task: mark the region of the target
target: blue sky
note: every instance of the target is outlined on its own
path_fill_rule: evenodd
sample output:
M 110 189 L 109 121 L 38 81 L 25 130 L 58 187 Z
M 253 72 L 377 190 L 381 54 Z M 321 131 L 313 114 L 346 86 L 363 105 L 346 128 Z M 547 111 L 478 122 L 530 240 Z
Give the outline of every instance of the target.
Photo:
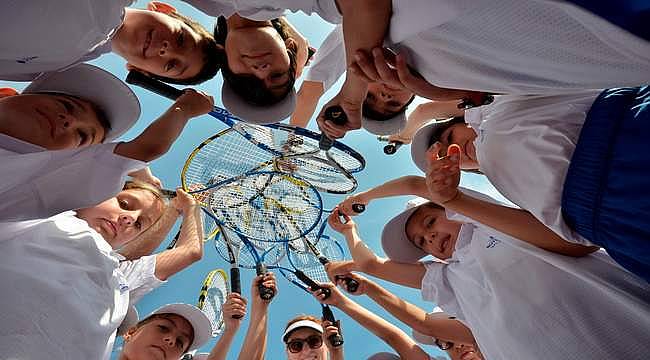
M 411 174 L 422 175 L 410 159 L 410 150 L 406 145 L 394 156 L 387 156 L 382 153 L 383 144 L 378 142 L 374 136 L 360 130 L 348 134 L 343 141 L 365 156 L 367 163 L 366 169 L 357 175 L 360 190 L 364 190 L 400 176 Z M 229 268 L 227 264 L 216 254 L 213 245 L 208 243 L 202 260 L 174 277 L 161 287 L 142 299 L 137 306 L 141 316 L 166 303 L 180 302 L 195 303 L 204 274 L 215 268 Z M 152 171 L 163 181 L 165 187 L 172 188 L 180 185 L 180 171 L 188 155 L 202 140 L 224 128 L 220 122 L 209 116 L 203 116 L 192 120 L 168 153 L 151 164 Z M 286 321 L 298 314 L 320 314 L 320 307 L 313 299 L 278 276 L 279 294 L 270 306 L 269 337 L 267 359 L 284 359 L 284 350 L 280 340 Z M 374 201 L 365 213 L 356 218 L 362 237 L 373 250 L 382 255 L 379 239 L 383 225 L 393 216 L 403 209 L 406 197 Z M 350 359 L 362 359 L 376 352 L 389 350 L 388 346 L 334 308 L 335 316 L 341 320 L 346 343 L 346 353 Z M 142 114 L 140 120 L 122 139 L 132 139 L 171 105 L 170 101 L 140 89 L 134 88 L 142 104 Z M 333 26 L 315 16 L 311 17 L 302 14 L 289 14 L 288 18 L 310 41 L 317 48 Z M 436 304 L 422 302 L 418 291 L 379 281 L 387 288 L 402 298 L 430 311 Z M 125 62 L 115 55 L 108 54 L 92 62 L 123 79 L 126 75 Z M 487 193 L 502 199 L 482 175 L 464 174 L 461 185 Z M 183 13 L 212 29 L 214 19 L 179 1 L 169 1 Z M 409 329 L 366 298 L 354 297 L 359 303 L 410 333 Z M 216 78 L 196 87 L 214 95 L 216 104 L 221 105 L 219 90 L 221 86 L 221 78 L 219 74 Z M 247 319 L 242 326 L 227 359 L 236 359 L 248 325 Z M 255 272 L 242 273 L 242 289 L 245 296 L 250 295 L 250 280 Z M 345 197 L 324 195 L 325 206 L 330 209 Z M 322 99 L 318 109 L 337 92 L 341 84 L 341 80 Z M 27 84 L 0 81 L 0 87 L 10 86 L 21 90 Z M 437 348 L 424 346 L 433 356 L 442 354 Z M 201 350 L 208 352 L 215 343 L 214 339 Z M 143 8 L 147 2 L 139 1 L 133 6 Z M 313 120 L 308 127 L 313 130 L 318 130 Z M 344 238 L 328 232 L 344 243 Z

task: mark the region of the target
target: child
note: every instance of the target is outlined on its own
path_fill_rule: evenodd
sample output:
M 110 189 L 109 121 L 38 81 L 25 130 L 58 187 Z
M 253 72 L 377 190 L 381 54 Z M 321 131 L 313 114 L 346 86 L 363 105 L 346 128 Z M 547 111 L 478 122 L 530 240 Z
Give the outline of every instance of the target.
M 116 194 L 123 185 L 123 176 L 146 166 L 146 162 L 156 159 L 168 150 L 190 118 L 207 113 L 213 106 L 212 97 L 190 90 L 186 91 L 170 108 L 133 140 L 126 142 L 98 144 L 105 138 L 111 140 L 123 133 L 135 122 L 139 113 L 139 103 L 130 89 L 115 77 L 92 65 L 81 64 L 64 71 L 44 74 L 26 88 L 26 94 L 0 98 L 1 135 L 2 147 L 0 151 L 4 171 L 0 175 L 0 220 L 17 220 L 49 217 L 59 212 L 94 205 Z M 93 104 L 101 105 L 107 119 L 103 127 L 88 102 L 82 103 L 76 99 L 87 95 Z M 102 86 L 116 89 L 107 94 Z M 78 147 L 98 143 L 94 146 Z M 110 130 L 102 131 L 110 125 Z M 43 151 L 64 149 L 59 151 Z
M 141 70 L 165 81 L 184 84 L 198 84 L 211 78 L 219 71 L 218 54 L 216 44 L 208 31 L 199 24 L 181 15 L 170 5 L 160 2 L 150 2 L 145 10 L 127 8 L 133 2 L 129 0 L 104 2 L 98 1 L 68 0 L 54 4 L 46 1 L 16 1 L 4 2 L 0 8 L 0 80 L 31 81 L 43 72 L 63 70 L 75 64 L 91 60 L 112 51 L 127 60 L 127 68 Z
M 310 359 L 319 360 L 343 360 L 343 346 L 333 347 L 328 339 L 332 335 L 338 334 L 339 328 L 333 324 L 309 315 L 300 315 L 288 321 L 282 337 L 285 347 L 285 352 L 288 360 Z
M 621 357 L 642 359 L 649 350 L 646 331 L 650 324 L 650 306 L 647 301 L 650 291 L 644 281 L 620 268 L 603 251 L 579 258 L 572 258 L 546 252 L 510 236 L 429 202 L 409 207 L 386 225 L 382 234 L 382 246 L 389 259 L 379 258 L 360 241 L 354 222 L 346 215 L 344 224 L 335 212 L 329 219 L 330 225 L 345 236 L 354 259 L 354 265 L 330 270 L 331 276 L 341 275 L 356 270 L 413 288 L 422 288 L 423 299 L 437 303 L 448 314 L 455 316 L 470 328 L 484 356 L 489 359 L 543 359 L 551 352 L 556 359 Z M 392 195 L 408 193 L 408 188 L 384 189 L 392 191 Z M 431 262 L 417 261 L 429 254 L 439 259 Z M 599 339 L 598 344 L 591 341 L 595 336 Z
M 404 78 L 395 74 L 406 74 L 408 51 L 410 65 L 432 86 L 480 91 L 499 94 L 557 94 L 583 89 L 598 89 L 619 86 L 637 86 L 645 83 L 650 73 L 650 44 L 605 20 L 573 5 L 556 1 L 520 1 L 512 0 L 452 2 L 445 3 L 426 1 L 397 1 L 392 2 L 393 15 L 387 40 L 396 50 L 405 52 L 396 57 L 396 71 L 389 70 L 381 49 L 374 50 L 371 57 L 361 52 L 353 54 L 359 57 L 352 66 L 353 71 L 373 81 L 386 76 Z M 334 126 L 330 129 L 321 127 L 330 136 L 341 137 L 346 127 Z M 347 108 L 348 118 L 354 118 L 361 104 L 356 104 Z M 403 85 L 408 88 L 416 84 L 411 79 Z
M 0 265 L 3 275 L 0 279 L 1 286 L 7 290 L 1 298 L 3 329 L 0 333 L 0 353 L 9 358 L 69 358 L 102 359 L 109 356 L 116 330 L 126 314 L 129 302 L 129 292 L 134 290 L 120 267 L 119 259 L 113 250 L 134 239 L 151 226 L 162 215 L 165 204 L 153 187 L 130 183 L 114 197 L 92 207 L 62 213 L 48 218 L 0 223 Z
M 642 194 L 650 184 L 645 174 L 650 162 L 644 151 L 650 127 L 646 126 L 649 116 L 650 87 L 586 91 L 554 96 L 502 96 L 489 106 L 466 111 L 465 123 L 443 122 L 429 124 L 418 132 L 411 147 L 413 159 L 420 169 L 428 173 L 430 189 L 439 194 L 433 200 L 487 225 L 548 250 L 568 255 L 580 255 L 602 245 L 619 264 L 634 273 L 650 281 L 650 254 L 646 245 L 650 230 L 646 221 L 650 213 L 650 207 Z M 523 210 L 518 210 L 473 199 L 455 190 L 459 174 L 451 159 L 432 160 L 434 156 L 454 142 L 462 147 L 458 165 L 464 169 L 479 169 L 503 195 Z M 551 230 L 529 231 L 544 225 Z M 532 236 L 537 233 L 544 236 L 536 239 Z

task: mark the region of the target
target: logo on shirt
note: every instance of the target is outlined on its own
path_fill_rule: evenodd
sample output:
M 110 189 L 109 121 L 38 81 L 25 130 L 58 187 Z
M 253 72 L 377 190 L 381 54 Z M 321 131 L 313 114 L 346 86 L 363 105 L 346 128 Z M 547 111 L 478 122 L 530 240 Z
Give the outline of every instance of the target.
M 38 58 L 38 56 L 26 56 L 28 57 L 24 57 L 17 59 L 16 58 L 16 62 L 23 64 L 25 64 L 34 60 Z
M 119 286 L 119 288 L 120 294 L 124 294 L 125 292 L 129 291 L 129 287 L 128 285 L 124 283 L 120 283 Z
M 492 236 L 489 236 L 490 240 L 487 245 L 486 248 L 493 248 L 501 242 L 501 241 Z

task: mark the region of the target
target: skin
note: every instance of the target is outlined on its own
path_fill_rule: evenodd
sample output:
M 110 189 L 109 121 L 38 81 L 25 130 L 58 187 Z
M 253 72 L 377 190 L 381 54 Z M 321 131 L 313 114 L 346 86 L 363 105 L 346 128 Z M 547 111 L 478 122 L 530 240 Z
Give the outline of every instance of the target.
M 164 210 L 164 203 L 148 191 L 137 189 L 122 190 L 117 196 L 109 199 L 93 207 L 77 210 L 77 216 L 87 222 L 89 226 L 99 233 L 114 249 L 119 247 L 133 239 L 153 225 L 162 214 Z
M 398 112 L 406 105 L 413 95 L 413 93 L 403 88 L 396 88 L 384 83 L 375 82 L 375 83 L 368 83 L 368 92 L 364 103 L 376 111 L 385 114 Z
M 228 33 L 225 43 L 225 49 L 227 57 L 228 67 L 233 73 L 240 75 L 250 75 L 264 81 L 265 86 L 271 90 L 280 93 L 289 80 L 289 72 L 290 60 L 287 51 L 287 47 L 295 47 L 295 41 L 291 38 L 284 40 L 272 25 L 270 21 L 254 21 L 243 18 L 235 14 L 227 19 Z
M 474 169 L 478 169 L 479 165 L 474 144 L 477 134 L 469 125 L 462 123 L 457 123 L 444 130 L 437 141 L 431 145 L 427 152 L 432 154 L 440 154 L 441 149 L 447 149 L 450 144 L 458 144 L 461 150 L 460 155 L 460 168 L 468 170 Z
M 0 97 L 0 133 L 37 145 L 49 150 L 71 149 L 101 143 L 105 136 L 105 130 L 99 121 L 98 116 L 90 102 L 73 96 L 53 94 L 27 94 L 12 96 Z
M 146 73 L 177 79 L 185 79 L 193 77 L 199 73 L 204 63 L 202 50 L 199 46 L 200 36 L 183 22 L 166 14 L 177 11 L 170 5 L 158 2 L 152 2 L 147 5 L 147 10 L 126 8 L 124 22 L 117 32 L 111 43 L 113 52 L 124 58 L 127 62 L 127 69 L 136 69 Z
M 452 221 L 447 219 L 444 211 L 426 206 L 421 206 L 418 210 L 414 212 L 407 222 L 406 227 L 406 233 L 409 240 L 417 247 L 429 254 L 443 260 L 451 257 L 454 251 L 457 238 L 461 226 L 461 222 Z
M 317 349 L 311 349 L 307 344 L 303 344 L 302 352 L 296 353 L 292 353 L 285 347 L 285 351 L 288 360 L 323 360 L 327 359 L 327 348 L 324 342 L 321 347 Z M 287 342 L 297 339 L 306 339 L 311 336 L 322 336 L 322 334 L 313 329 L 309 328 L 298 328 L 289 335 Z
M 445 351 L 449 356 L 451 360 L 482 360 L 483 358 L 480 353 L 473 346 L 460 344 L 456 344 L 451 348 Z
M 141 359 L 164 360 L 178 360 L 189 347 L 194 336 L 191 324 L 184 318 L 178 315 L 173 314 L 169 314 L 162 318 L 157 318 L 145 324 L 138 328 L 134 327 L 130 329 L 124 337 L 124 347 L 119 359 L 122 360 Z

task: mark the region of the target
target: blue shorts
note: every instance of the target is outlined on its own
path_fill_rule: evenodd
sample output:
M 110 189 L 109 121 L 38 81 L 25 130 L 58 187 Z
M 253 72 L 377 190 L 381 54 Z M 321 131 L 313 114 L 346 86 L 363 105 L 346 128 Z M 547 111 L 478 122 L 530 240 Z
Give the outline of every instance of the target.
M 650 1 L 646 0 L 568 0 L 568 1 L 624 29 L 633 34 L 646 40 L 650 41 Z

